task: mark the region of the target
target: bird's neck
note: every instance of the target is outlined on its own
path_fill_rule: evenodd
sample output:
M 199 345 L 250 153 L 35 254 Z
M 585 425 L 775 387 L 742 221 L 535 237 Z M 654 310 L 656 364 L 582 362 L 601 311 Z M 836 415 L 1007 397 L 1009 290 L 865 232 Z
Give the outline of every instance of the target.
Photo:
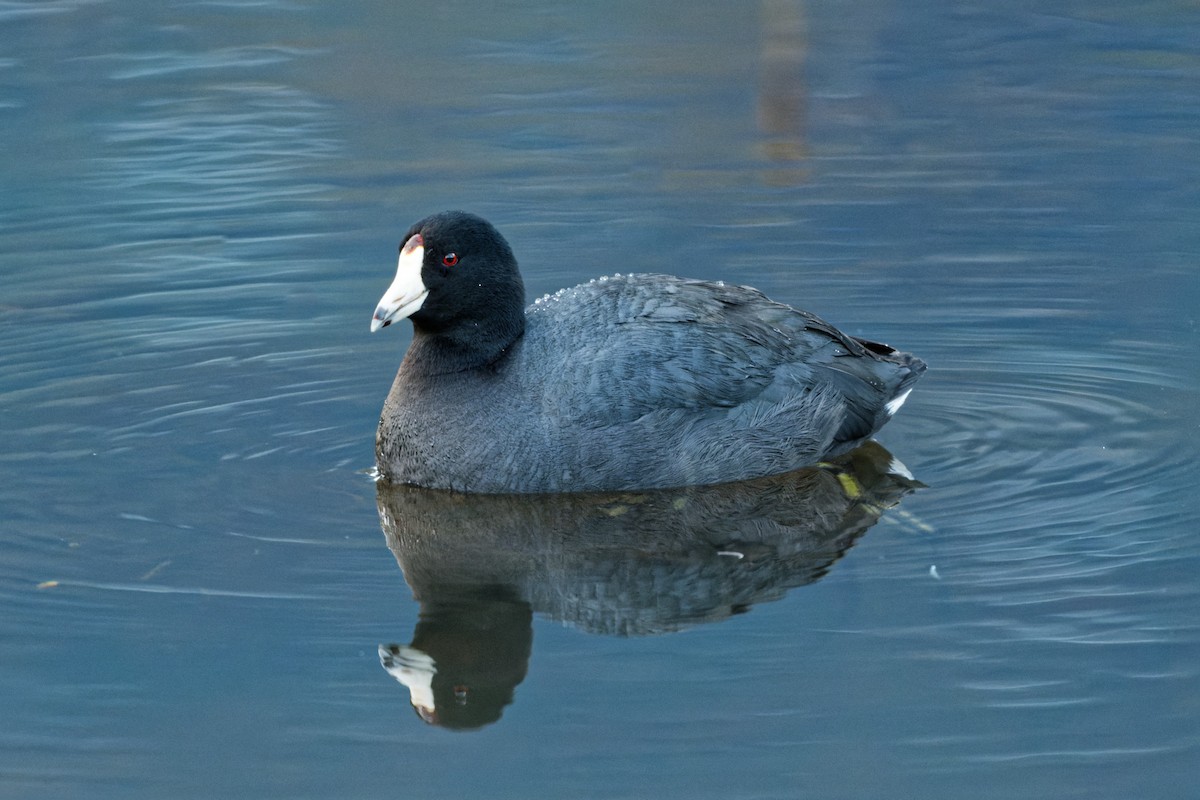
M 524 333 L 525 320 L 523 310 L 518 316 L 468 322 L 442 330 L 430 330 L 414 322 L 413 340 L 404 358 L 402 368 L 407 374 L 427 376 L 448 374 L 483 368 L 495 363 L 503 357 Z

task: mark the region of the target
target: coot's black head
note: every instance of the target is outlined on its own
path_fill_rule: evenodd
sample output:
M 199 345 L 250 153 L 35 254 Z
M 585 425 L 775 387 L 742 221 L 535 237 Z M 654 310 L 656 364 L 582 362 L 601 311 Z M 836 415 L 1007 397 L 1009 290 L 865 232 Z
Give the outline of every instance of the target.
M 447 336 L 463 347 L 476 343 L 485 349 L 506 345 L 523 331 L 524 289 L 515 258 L 507 242 L 492 225 L 480 217 L 460 211 L 448 211 L 432 215 L 414 224 L 402 239 L 396 277 L 376 307 L 371 326 L 372 332 L 404 318 L 411 318 L 417 333 Z

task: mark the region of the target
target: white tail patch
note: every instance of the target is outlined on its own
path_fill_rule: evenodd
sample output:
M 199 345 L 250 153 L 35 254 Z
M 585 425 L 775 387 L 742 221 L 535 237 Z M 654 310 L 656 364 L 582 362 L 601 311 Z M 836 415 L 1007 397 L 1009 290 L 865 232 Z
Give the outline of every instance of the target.
M 885 404 L 885 409 L 888 415 L 891 416 L 895 414 L 902 406 L 911 392 L 911 389 L 908 389 Z
M 916 480 L 911 472 L 900 460 L 893 457 L 887 471 L 890 474 L 899 476 L 908 480 Z

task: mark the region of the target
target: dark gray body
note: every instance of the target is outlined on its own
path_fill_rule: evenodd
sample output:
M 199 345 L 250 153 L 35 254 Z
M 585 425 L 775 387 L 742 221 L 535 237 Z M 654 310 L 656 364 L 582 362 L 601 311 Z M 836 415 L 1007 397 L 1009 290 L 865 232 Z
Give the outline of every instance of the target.
M 844 335 L 817 317 L 771 301 L 754 289 L 654 275 L 602 278 L 542 299 L 526 309 L 524 334 L 488 365 L 446 374 L 429 374 L 412 366 L 421 362 L 422 337 L 415 337 L 385 403 L 377 435 L 377 460 L 382 477 L 395 482 L 472 492 L 558 492 L 662 488 L 725 482 L 775 474 L 811 464 L 870 436 L 892 416 L 887 404 L 905 393 L 926 367 L 912 356 Z

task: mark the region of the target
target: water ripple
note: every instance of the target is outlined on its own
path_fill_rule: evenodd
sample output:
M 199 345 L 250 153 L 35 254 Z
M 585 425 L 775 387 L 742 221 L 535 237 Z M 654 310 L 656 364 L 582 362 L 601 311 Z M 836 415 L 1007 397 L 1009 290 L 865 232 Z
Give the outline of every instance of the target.
M 1177 738 L 1164 736 L 1165 745 L 1138 748 L 1129 736 L 1093 736 L 1126 693 L 1171 697 L 1183 694 L 1200 672 L 1183 654 L 1200 648 L 1200 624 L 1193 619 L 1197 591 L 1189 573 L 1178 566 L 1200 558 L 1200 546 L 1185 520 L 1197 518 L 1189 480 L 1195 453 L 1181 443 L 1178 420 L 1192 413 L 1199 396 L 1193 379 L 1179 369 L 1178 343 L 1097 335 L 1093 348 L 1074 350 L 998 328 L 1005 325 L 1002 314 L 926 354 L 934 367 L 893 427 L 911 446 L 892 445 L 931 487 L 906 507 L 928 530 L 908 535 L 889 558 L 897 581 L 934 570 L 924 621 L 906 628 L 859 631 L 891 641 L 908 641 L 915 651 L 909 658 L 929 658 L 950 670 L 955 703 L 987 711 L 993 722 L 967 726 L 981 737 L 974 745 L 948 741 L 937 745 L 948 763 L 1044 761 L 1055 764 L 1089 763 L 1175 751 Z M 1050 721 L 1047 735 L 1004 736 L 999 730 L 1036 730 L 1040 721 Z M 1079 749 L 1063 748 L 1060 735 L 1080 724 Z M 1072 325 L 1089 326 L 1093 317 L 1080 314 Z

